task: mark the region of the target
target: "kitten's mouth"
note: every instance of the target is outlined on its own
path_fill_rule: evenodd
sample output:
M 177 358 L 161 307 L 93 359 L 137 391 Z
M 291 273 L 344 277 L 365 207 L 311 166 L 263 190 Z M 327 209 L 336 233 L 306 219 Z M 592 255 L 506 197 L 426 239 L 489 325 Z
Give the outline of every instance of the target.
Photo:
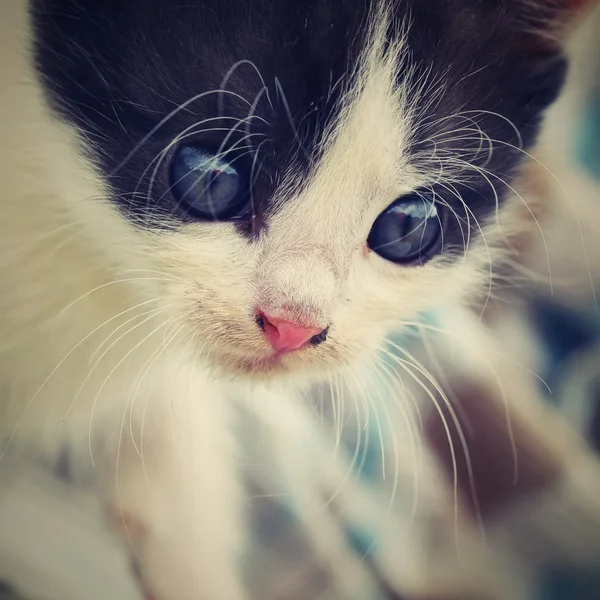
M 239 369 L 244 373 L 250 375 L 259 375 L 272 374 L 276 372 L 284 372 L 289 370 L 289 366 L 285 365 L 285 354 L 279 353 L 273 353 L 273 354 L 266 356 L 249 357 L 238 361 Z
M 237 356 L 233 361 L 232 368 L 240 375 L 251 377 L 266 378 L 289 374 L 297 371 L 301 371 L 306 362 L 303 360 L 297 360 L 306 352 L 311 352 L 309 348 L 293 354 L 273 352 L 272 354 L 241 357 Z

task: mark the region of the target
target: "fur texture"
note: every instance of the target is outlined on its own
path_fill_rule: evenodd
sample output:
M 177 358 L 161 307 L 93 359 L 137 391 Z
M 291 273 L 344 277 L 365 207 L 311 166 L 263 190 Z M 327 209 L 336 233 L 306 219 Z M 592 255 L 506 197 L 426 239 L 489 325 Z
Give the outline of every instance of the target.
M 142 523 L 145 533 L 137 548 L 145 581 L 160 600 L 239 600 L 245 597 L 234 563 L 242 532 L 230 424 L 232 402 L 277 393 L 284 402 L 295 402 L 298 389 L 373 357 L 387 331 L 440 303 L 459 303 L 489 289 L 491 266 L 503 255 L 504 239 L 521 229 L 523 203 L 510 191 L 525 149 L 532 145 L 545 108 L 557 95 L 566 68 L 558 46 L 541 34 L 536 17 L 554 17 L 524 1 L 390 0 L 386 2 L 177 2 L 169 0 L 4 0 L 0 15 L 0 119 L 3 141 L 0 211 L 0 412 L 7 448 L 31 444 L 57 454 L 66 442 L 80 449 L 79 456 L 98 465 L 102 490 L 113 509 Z M 209 223 L 192 220 L 172 199 L 167 171 L 174 151 L 185 139 L 211 146 L 237 157 L 252 182 L 253 218 L 249 223 Z M 404 267 L 386 262 L 365 246 L 374 219 L 397 198 L 414 190 L 432 190 L 444 211 L 442 252 L 421 267 Z M 257 309 L 290 314 L 330 329 L 326 343 L 275 359 L 254 317 Z

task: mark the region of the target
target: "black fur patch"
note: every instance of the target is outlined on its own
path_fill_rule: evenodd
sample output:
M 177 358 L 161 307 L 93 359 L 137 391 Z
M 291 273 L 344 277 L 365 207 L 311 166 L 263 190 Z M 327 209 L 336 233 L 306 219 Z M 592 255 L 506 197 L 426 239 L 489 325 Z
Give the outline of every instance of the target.
M 253 181 L 255 225 L 242 229 L 250 233 L 265 222 L 273 194 L 289 173 L 306 174 L 319 159 L 318 142 L 336 115 L 342 91 L 351 85 L 352 73 L 367 42 L 368 20 L 378 2 L 365 0 L 132 0 L 32 0 L 37 64 L 52 102 L 60 114 L 82 132 L 88 150 L 114 192 L 114 200 L 130 218 L 155 226 L 172 226 L 190 219 L 169 193 L 169 151 L 157 165 L 162 150 L 181 132 L 189 127 L 189 141 L 227 149 L 239 144 L 231 153 Z M 398 82 L 413 86 L 418 118 L 410 149 L 416 165 L 432 170 L 444 165 L 444 156 L 465 160 L 456 188 L 436 184 L 435 191 L 453 207 L 463 221 L 472 223 L 495 209 L 494 185 L 501 198 L 508 190 L 501 181 L 510 179 L 522 154 L 511 146 L 529 146 L 534 139 L 542 111 L 558 93 L 565 67 L 559 52 L 532 56 L 523 50 L 519 25 L 521 0 L 387 0 L 392 17 L 387 36 L 390 42 L 407 29 L 410 57 L 397 74 Z M 458 240 L 461 236 L 459 221 L 448 226 L 445 239 Z M 433 84 L 427 93 L 418 97 L 416 91 L 426 79 Z M 478 127 L 494 142 L 490 153 L 487 138 L 481 141 Z M 251 123 L 231 127 L 252 113 Z M 477 172 L 468 167 L 471 163 L 485 170 Z M 457 197 L 458 193 L 467 201 L 468 210 Z M 229 73 L 224 92 L 217 93 Z

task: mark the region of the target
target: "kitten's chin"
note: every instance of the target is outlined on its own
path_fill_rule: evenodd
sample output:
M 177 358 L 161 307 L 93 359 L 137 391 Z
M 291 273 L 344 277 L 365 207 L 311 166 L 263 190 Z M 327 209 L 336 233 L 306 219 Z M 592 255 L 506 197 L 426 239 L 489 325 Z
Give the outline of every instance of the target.
M 332 358 L 319 353 L 319 355 L 308 355 L 309 350 L 288 354 L 275 354 L 267 356 L 230 357 L 225 360 L 222 356 L 217 367 L 224 372 L 232 376 L 245 379 L 265 381 L 281 379 L 316 377 L 322 376 L 331 371 L 345 367 L 350 362 L 339 357 Z
M 242 359 L 237 361 L 237 369 L 242 374 L 249 376 L 257 376 L 262 377 L 267 376 L 276 376 L 277 374 L 284 373 L 290 370 L 289 366 L 286 367 L 286 363 L 283 355 L 274 354 L 273 356 L 266 357 Z

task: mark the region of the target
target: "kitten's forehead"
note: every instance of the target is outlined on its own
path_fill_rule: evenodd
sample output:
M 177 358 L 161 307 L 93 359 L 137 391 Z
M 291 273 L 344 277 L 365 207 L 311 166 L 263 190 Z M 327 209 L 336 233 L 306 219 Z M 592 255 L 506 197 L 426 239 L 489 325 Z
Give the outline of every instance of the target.
M 370 113 L 380 112 L 388 134 L 381 137 L 382 152 L 402 146 L 402 156 L 389 156 L 398 166 L 388 177 L 407 165 L 407 156 L 423 173 L 439 167 L 437 148 L 481 147 L 481 140 L 448 140 L 445 147 L 436 135 L 466 127 L 448 116 L 478 110 L 477 126 L 511 145 L 519 142 L 514 126 L 531 138 L 539 113 L 531 95 L 540 88 L 532 63 L 510 50 L 512 16 L 505 6 L 526 2 L 485 0 L 370 0 L 324 1 L 211 0 L 180 2 L 173 0 L 35 0 L 34 4 L 39 66 L 61 112 L 91 140 L 96 159 L 117 194 L 134 213 L 147 211 L 149 181 L 152 185 L 155 214 L 173 215 L 165 169 L 152 167 L 170 142 L 184 131 L 189 140 L 218 147 L 259 148 L 239 159 L 249 172 L 258 167 L 253 191 L 256 208 L 260 213 L 294 195 L 288 192 L 311 178 L 341 123 L 356 123 L 344 113 L 365 105 L 356 94 L 364 93 L 381 101 L 369 104 Z M 489 168 L 508 174 L 515 159 L 505 151 L 497 151 Z M 373 94 L 373 86 L 384 80 L 404 93 Z M 356 143 L 377 136 L 367 119 Z M 366 71 L 386 73 L 379 78 L 361 79 Z M 388 125 L 385 116 L 391 112 L 397 114 L 396 125 Z M 354 169 L 373 169 L 357 160 Z

